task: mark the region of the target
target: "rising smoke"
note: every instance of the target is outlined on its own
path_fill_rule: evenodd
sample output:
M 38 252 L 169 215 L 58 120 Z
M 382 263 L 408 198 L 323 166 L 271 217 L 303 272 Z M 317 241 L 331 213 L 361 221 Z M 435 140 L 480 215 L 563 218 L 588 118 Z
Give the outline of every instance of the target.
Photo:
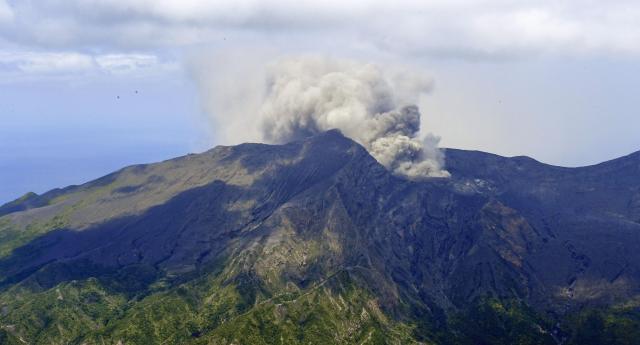
M 431 83 L 429 79 L 408 71 L 384 70 L 381 66 L 354 61 L 312 57 L 300 57 L 280 60 L 253 74 L 259 84 L 215 75 L 213 81 L 196 68 L 201 94 L 204 98 L 205 110 L 212 115 L 217 128 L 222 128 L 220 135 L 228 139 L 240 134 L 247 140 L 256 139 L 271 143 L 283 143 L 307 137 L 327 130 L 336 128 L 365 147 L 373 157 L 395 174 L 412 179 L 431 177 L 446 177 L 450 174 L 443 169 L 444 156 L 438 148 L 438 139 L 430 134 L 424 139 L 419 138 L 421 115 L 415 103 L 420 95 L 430 89 Z M 247 139 L 247 135 L 261 137 Z M 227 104 L 226 110 L 219 104 Z M 228 104 L 232 95 L 233 104 Z

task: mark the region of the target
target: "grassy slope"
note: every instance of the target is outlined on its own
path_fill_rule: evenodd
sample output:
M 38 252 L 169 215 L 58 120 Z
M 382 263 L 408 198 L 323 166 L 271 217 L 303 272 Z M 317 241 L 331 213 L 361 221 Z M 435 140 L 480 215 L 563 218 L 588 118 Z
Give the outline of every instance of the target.
M 554 324 L 517 301 L 482 300 L 448 319 L 448 329 L 436 329 L 419 319 L 399 321 L 385 314 L 378 304 L 375 296 L 352 280 L 347 273 L 340 273 L 325 281 L 302 290 L 290 289 L 285 285 L 268 288 L 255 276 L 246 277 L 227 267 L 226 272 L 210 273 L 182 284 L 159 281 L 146 290 L 129 293 L 121 287 L 132 285 L 118 277 L 66 282 L 45 291 L 32 281 L 25 282 L 0 293 L 0 344 L 117 344 L 119 340 L 126 344 L 408 344 L 412 343 L 435 344 L 506 344 L 535 345 L 556 344 L 550 333 Z M 640 338 L 640 303 L 634 302 L 604 310 L 586 309 L 568 317 L 562 325 L 557 338 L 566 337 L 565 345 L 609 344 L 632 345 Z M 63 220 L 58 217 L 42 224 L 31 224 L 25 237 L 2 243 L 0 255 L 6 255 L 16 243 L 60 225 Z M 11 223 L 5 221 L 0 223 L 0 236 L 12 233 Z M 420 326 L 430 330 L 426 333 L 420 333 Z M 263 272 L 264 278 L 277 273 Z
M 67 223 L 66 212 L 63 212 L 45 221 L 39 221 L 33 222 L 21 228 L 14 224 L 6 217 L 0 218 L 0 258 L 2 258 L 10 255 L 13 250 L 27 243 L 37 237 L 52 230 L 65 227 Z
M 131 295 L 113 292 L 97 279 L 64 283 L 42 292 L 32 283 L 17 286 L 1 294 L 0 339 L 2 344 L 21 344 L 23 340 L 31 344 L 115 344 L 121 341 L 125 344 L 405 344 L 416 343 L 414 322 L 400 322 L 384 314 L 371 293 L 357 285 L 346 272 L 341 272 L 324 282 L 297 292 L 272 295 L 259 290 L 249 291 L 236 281 L 230 282 L 221 274 L 209 274 L 188 282 L 168 288 L 158 284 L 143 294 Z M 422 339 L 423 344 L 513 344 L 530 345 L 555 344 L 549 332 L 553 324 L 517 301 L 500 302 L 494 299 L 485 299 L 471 306 L 465 311 L 450 318 L 448 329 L 442 329 L 432 340 Z M 635 303 L 606 310 L 586 310 L 572 316 L 563 327 L 567 338 L 566 344 L 632 344 L 639 337 L 640 313 Z
M 65 283 L 45 291 L 39 291 L 33 286 L 14 287 L 0 296 L 3 313 L 0 322 L 4 331 L 0 336 L 24 339 L 32 344 L 113 344 L 120 340 L 127 344 L 171 344 L 182 343 L 205 344 L 276 344 L 352 344 L 364 342 L 374 344 L 394 343 L 403 344 L 411 343 L 411 328 L 387 318 L 379 308 L 374 297 L 365 290 L 354 285 L 347 274 L 340 274 L 333 277 L 330 282 L 295 293 L 279 295 L 269 298 L 265 294 L 245 291 L 235 283 L 224 283 L 221 276 L 208 275 L 190 282 L 142 296 L 131 296 L 110 292 L 96 279 Z

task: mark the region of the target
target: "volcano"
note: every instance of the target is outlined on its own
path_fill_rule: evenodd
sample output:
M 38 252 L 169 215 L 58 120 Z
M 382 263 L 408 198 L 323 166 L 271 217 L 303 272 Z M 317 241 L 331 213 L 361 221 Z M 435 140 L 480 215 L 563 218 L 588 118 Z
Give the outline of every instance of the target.
M 284 145 L 248 144 L 222 147 L 153 164 L 130 166 L 89 183 L 53 190 L 41 195 L 31 193 L 0 208 L 0 342 L 8 344 L 519 344 L 636 344 L 640 336 L 640 152 L 592 166 L 569 168 L 547 165 L 527 157 L 503 157 L 483 152 L 445 149 L 447 177 L 411 181 L 391 174 L 360 145 L 333 130 Z

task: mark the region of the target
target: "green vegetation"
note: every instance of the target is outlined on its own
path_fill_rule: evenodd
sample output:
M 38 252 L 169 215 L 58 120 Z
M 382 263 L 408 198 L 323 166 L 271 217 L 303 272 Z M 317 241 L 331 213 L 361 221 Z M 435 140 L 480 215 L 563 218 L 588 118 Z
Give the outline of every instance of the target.
M 14 287 L 0 295 L 0 325 L 4 331 L 0 335 L 8 342 L 21 338 L 35 344 L 63 343 L 68 344 L 100 344 L 121 341 L 125 344 L 176 344 L 181 343 L 210 344 L 350 344 L 366 342 L 371 344 L 412 343 L 410 327 L 388 319 L 378 305 L 373 295 L 353 283 L 347 273 L 339 273 L 323 283 L 298 292 L 271 296 L 266 295 L 260 290 L 249 290 L 236 280 L 231 283 L 221 274 L 211 273 L 188 282 L 132 296 L 116 292 L 95 278 L 64 283 L 43 292 L 33 281 Z
M 622 345 L 630 345 L 637 344 L 640 337 L 640 307 L 636 306 L 619 306 L 608 310 L 590 309 L 585 310 L 573 317 L 570 323 L 571 337 L 567 345 L 591 345 L 599 344 Z
M 361 286 L 346 272 L 338 272 L 326 280 L 296 292 L 274 293 L 261 288 L 250 289 L 246 279 L 233 279 L 224 272 L 210 272 L 188 282 L 178 283 L 158 281 L 143 292 L 134 294 L 118 291 L 116 283 L 95 278 L 66 282 L 45 291 L 32 281 L 26 281 L 0 294 L 0 344 L 20 344 L 24 340 L 31 344 L 114 344 L 120 341 L 125 344 L 417 344 L 415 322 L 408 320 L 400 322 L 384 311 L 373 294 Z M 419 337 L 421 344 L 508 344 L 531 345 L 556 344 L 551 335 L 552 322 L 542 317 L 524 304 L 514 300 L 481 299 L 456 315 L 451 315 L 445 327 L 433 327 L 429 338 Z M 568 345 L 609 344 L 632 345 L 640 336 L 640 312 L 633 305 L 604 310 L 590 309 L 574 315 L 564 327 Z
M 453 318 L 450 326 L 454 331 L 453 344 L 505 344 L 532 345 L 555 344 L 554 340 L 550 334 L 552 323 L 540 316 L 521 302 L 513 300 L 505 301 L 489 298 L 477 302 L 464 311 Z
M 52 339 L 57 343 L 72 343 L 86 335 L 94 330 L 98 329 L 122 308 L 126 302 L 124 298 L 106 291 L 96 279 L 90 279 L 83 282 L 74 282 L 64 283 L 54 288 L 44 291 L 32 291 L 26 288 L 18 287 L 4 293 L 0 297 L 2 312 L 1 323 L 3 328 L 12 336 L 24 339 L 31 343 L 41 344 L 52 343 Z

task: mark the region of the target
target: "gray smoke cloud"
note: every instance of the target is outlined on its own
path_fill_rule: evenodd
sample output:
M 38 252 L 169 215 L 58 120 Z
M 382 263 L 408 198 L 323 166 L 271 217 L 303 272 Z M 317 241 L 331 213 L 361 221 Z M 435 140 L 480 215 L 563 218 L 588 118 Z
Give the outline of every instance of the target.
M 200 68 L 195 68 L 206 112 L 213 114 L 214 124 L 221 128 L 223 137 L 245 136 L 249 133 L 256 133 L 250 124 L 256 124 L 259 140 L 271 143 L 284 143 L 310 136 L 331 129 L 339 129 L 344 134 L 364 146 L 374 158 L 395 174 L 411 179 L 419 179 L 429 177 L 448 177 L 449 173 L 443 169 L 444 155 L 438 147 L 439 138 L 432 135 L 420 138 L 421 113 L 415 104 L 421 94 L 429 91 L 432 84 L 430 79 L 414 71 L 391 68 L 383 68 L 379 65 L 351 60 L 311 57 L 297 57 L 278 60 L 253 75 L 262 80 L 260 88 L 254 83 L 241 82 L 238 88 L 238 78 L 217 77 L 213 83 Z M 245 96 L 247 100 L 242 107 L 235 106 L 229 111 L 221 108 L 218 104 L 228 104 L 229 100 L 218 99 L 230 94 L 238 95 L 233 101 L 242 103 Z M 213 95 L 217 90 L 220 95 Z M 243 95 L 244 91 L 252 94 Z

